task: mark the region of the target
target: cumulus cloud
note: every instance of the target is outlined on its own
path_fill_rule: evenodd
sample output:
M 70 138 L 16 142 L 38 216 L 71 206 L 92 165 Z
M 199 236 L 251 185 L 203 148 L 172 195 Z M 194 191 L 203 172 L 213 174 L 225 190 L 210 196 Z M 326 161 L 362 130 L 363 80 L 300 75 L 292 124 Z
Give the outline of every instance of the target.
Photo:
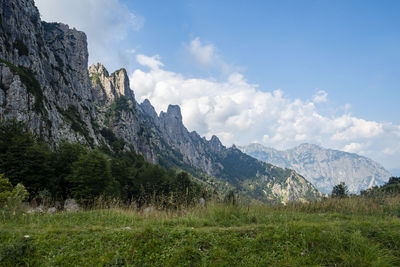
M 349 144 L 348 144 L 343 147 L 343 151 L 349 152 L 352 153 L 363 153 L 363 148 L 365 145 L 359 143 L 353 142 Z
M 152 56 L 154 57 L 150 57 L 140 54 L 136 56 L 136 59 L 137 61 L 140 65 L 148 67 L 153 70 L 157 70 L 161 67 L 164 66 L 162 62 L 160 60 L 160 56 L 158 55 Z
M 312 100 L 291 99 L 285 96 L 284 91 L 278 90 L 267 92 L 260 90 L 256 84 L 249 83 L 241 73 L 233 72 L 224 80 L 188 78 L 181 74 L 165 70 L 159 56 L 148 57 L 143 55 L 137 55 L 137 61 L 142 65 L 150 68 L 147 72 L 137 68 L 131 75 L 131 86 L 140 102 L 147 98 L 152 102 L 158 112 L 167 110 L 168 104 L 177 104 L 181 106 L 184 123 L 189 130 L 195 130 L 208 138 L 214 134 L 220 137 L 223 143 L 228 146 L 232 144 L 243 145 L 253 142 L 257 142 L 280 149 L 286 149 L 305 142 L 321 144 L 326 147 L 359 153 L 379 161 L 389 167 L 394 167 L 400 159 L 400 126 L 389 123 L 383 123 L 361 119 L 345 112 L 335 117 L 328 117 L 321 114 L 315 104 L 326 101 L 327 93 L 323 91 L 318 92 L 315 96 L 311 96 Z
M 214 60 L 217 57 L 215 51 L 215 47 L 211 44 L 203 45 L 199 37 L 197 37 L 191 41 L 189 46 L 188 48 L 190 53 L 194 56 L 198 63 L 205 65 L 211 65 Z
M 204 69 L 209 69 L 216 70 L 220 72 L 224 75 L 228 75 L 233 72 L 237 72 L 240 68 L 231 64 L 226 63 L 221 57 L 216 48 L 213 44 L 209 43 L 205 43 L 198 37 L 191 40 L 189 44 L 185 46 L 187 51 L 188 51 L 190 56 L 198 66 Z
M 36 0 L 35 2 L 41 14 L 43 20 L 51 22 L 62 22 L 68 24 L 69 26 L 85 32 L 88 38 L 89 54 L 89 59 L 90 63 L 101 62 L 112 68 L 118 68 L 129 65 L 129 62 L 133 59 L 131 53 L 122 48 L 118 48 L 127 35 L 142 28 L 144 23 L 144 18 L 134 13 L 118 0 Z
M 328 94 L 326 91 L 322 90 L 318 91 L 313 97 L 313 102 L 316 103 L 320 103 L 327 102 L 327 98 Z

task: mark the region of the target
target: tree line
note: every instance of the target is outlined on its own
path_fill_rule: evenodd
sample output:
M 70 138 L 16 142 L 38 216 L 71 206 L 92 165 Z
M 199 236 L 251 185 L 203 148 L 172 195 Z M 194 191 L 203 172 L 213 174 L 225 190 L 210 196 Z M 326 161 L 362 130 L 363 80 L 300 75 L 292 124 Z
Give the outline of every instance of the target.
M 400 193 L 400 177 L 390 177 L 388 181 L 384 184 L 380 186 L 375 186 L 371 188 L 364 190 L 360 190 L 360 195 L 366 197 L 374 197 L 388 195 L 399 195 Z M 331 197 L 336 198 L 344 198 L 349 196 L 349 193 L 347 185 L 343 182 L 341 182 L 333 187 L 331 195 Z
M 192 181 L 187 173 L 173 170 L 166 170 L 157 165 L 146 162 L 142 156 L 135 153 L 132 147 L 124 151 L 120 145 L 118 149 L 109 149 L 105 144 L 95 149 L 91 149 L 79 143 L 62 142 L 52 149 L 44 140 L 37 138 L 29 131 L 24 123 L 13 120 L 0 121 L 0 173 L 4 175 L 14 187 L 21 182 L 28 190 L 31 200 L 45 195 L 54 201 L 74 198 L 84 205 L 91 205 L 98 197 L 111 198 L 117 198 L 127 203 L 134 201 L 140 205 L 156 201 L 164 205 L 189 205 L 198 198 L 205 195 L 205 188 Z

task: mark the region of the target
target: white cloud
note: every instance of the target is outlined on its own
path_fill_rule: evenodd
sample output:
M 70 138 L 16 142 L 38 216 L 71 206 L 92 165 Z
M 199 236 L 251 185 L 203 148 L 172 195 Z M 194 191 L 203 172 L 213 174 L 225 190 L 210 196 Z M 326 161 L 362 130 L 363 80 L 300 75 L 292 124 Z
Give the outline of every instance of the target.
M 326 91 L 322 90 L 318 91 L 313 97 L 313 102 L 316 103 L 322 103 L 327 102 L 327 98 L 328 94 Z
M 119 46 L 132 31 L 138 31 L 143 27 L 144 19 L 131 11 L 123 4 L 116 0 L 36 0 L 35 2 L 41 14 L 43 20 L 51 22 L 61 22 L 84 32 L 88 35 L 89 57 L 89 63 L 101 62 L 113 69 L 119 68 L 122 66 L 127 66 L 132 59 L 130 53 L 123 49 Z
M 140 54 L 136 56 L 136 59 L 137 61 L 140 65 L 148 67 L 153 70 L 157 70 L 161 67 L 164 66 L 162 62 L 160 60 L 160 56 L 158 55 L 152 56 L 154 57 L 150 57 Z
M 359 143 L 353 142 L 344 146 L 342 150 L 347 152 L 354 153 L 363 153 L 363 149 L 364 145 Z
M 217 57 L 215 53 L 215 48 L 212 44 L 204 45 L 201 42 L 199 37 L 197 37 L 191 41 L 189 46 L 188 48 L 190 53 L 194 56 L 198 63 L 205 65 L 210 65 Z
M 210 43 L 206 44 L 198 37 L 191 40 L 189 44 L 185 46 L 190 56 L 194 61 L 196 65 L 204 69 L 210 69 L 219 71 L 222 75 L 228 76 L 234 72 L 239 72 L 240 68 L 231 64 L 226 63 L 221 57 L 214 45 Z
M 231 73 L 225 80 L 187 78 L 181 74 L 165 70 L 158 56 L 149 57 L 138 54 L 137 59 L 140 64 L 150 67 L 150 71 L 136 70 L 131 75 L 131 86 L 140 102 L 147 98 L 152 102 L 158 112 L 167 109 L 168 104 L 177 104 L 181 106 L 184 123 L 189 130 L 195 130 L 200 134 L 209 138 L 214 134 L 218 136 L 225 145 L 237 144 L 242 145 L 256 141 L 275 148 L 282 149 L 289 148 L 304 142 L 316 143 L 326 147 L 360 153 L 386 164 L 387 167 L 396 167 L 400 159 L 400 126 L 389 123 L 383 123 L 361 119 L 345 113 L 335 117 L 329 117 L 322 115 L 314 104 L 315 96 L 313 101 L 287 98 L 282 90 L 267 92 L 259 90 L 257 85 L 249 83 L 242 74 L 235 72 Z M 327 92 L 318 93 L 319 100 L 326 98 Z

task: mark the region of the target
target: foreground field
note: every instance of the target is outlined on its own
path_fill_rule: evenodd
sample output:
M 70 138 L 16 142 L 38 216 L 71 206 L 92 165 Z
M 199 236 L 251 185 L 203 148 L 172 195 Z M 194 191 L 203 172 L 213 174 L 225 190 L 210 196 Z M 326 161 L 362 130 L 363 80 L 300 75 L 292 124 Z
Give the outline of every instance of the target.
M 257 205 L 233 207 L 221 204 L 213 204 L 203 208 L 194 208 L 186 212 L 169 213 L 162 211 L 144 212 L 119 209 L 104 209 L 85 211 L 74 213 L 59 213 L 48 215 L 3 215 L 0 219 L 0 266 L 28 266 L 400 266 L 400 207 L 399 198 L 381 201 L 359 199 L 329 200 L 312 204 L 301 204 L 282 207 L 271 207 L 263 205 Z

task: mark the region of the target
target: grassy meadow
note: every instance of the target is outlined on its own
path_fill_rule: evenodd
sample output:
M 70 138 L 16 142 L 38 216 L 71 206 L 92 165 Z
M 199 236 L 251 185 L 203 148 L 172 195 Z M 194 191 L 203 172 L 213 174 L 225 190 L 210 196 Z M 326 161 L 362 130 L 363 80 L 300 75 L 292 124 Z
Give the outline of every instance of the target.
M 372 198 L 355 197 L 342 199 L 329 199 L 315 203 L 301 204 L 293 204 L 285 206 L 249 205 L 234 206 L 218 203 L 210 203 L 205 207 L 193 207 L 185 210 L 175 211 L 154 210 L 146 212 L 142 210 L 123 208 L 101 208 L 73 213 L 60 212 L 53 214 L 33 214 L 0 212 L 0 266 L 400 266 L 400 197 Z

